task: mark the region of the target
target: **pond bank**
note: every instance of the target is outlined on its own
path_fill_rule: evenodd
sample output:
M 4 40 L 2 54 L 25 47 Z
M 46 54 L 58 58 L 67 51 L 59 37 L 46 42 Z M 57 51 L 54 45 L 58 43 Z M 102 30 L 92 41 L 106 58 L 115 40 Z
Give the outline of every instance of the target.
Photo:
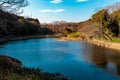
M 12 41 L 24 40 L 31 39 L 44 38 L 58 38 L 60 36 L 58 35 L 35 35 L 31 36 L 27 36 L 17 37 L 10 37 L 0 38 L 0 44 L 1 44 Z
M 101 40 L 95 39 L 91 39 L 93 40 L 87 40 L 86 42 L 90 43 L 91 44 L 104 47 L 116 50 L 120 50 L 120 43 L 113 42 Z
M 107 41 L 95 39 L 93 39 L 89 40 L 91 39 L 83 40 L 80 38 L 70 38 L 66 37 L 62 37 L 57 40 L 62 41 L 69 41 L 67 40 L 74 41 L 84 41 L 91 44 L 98 46 L 104 47 L 116 50 L 120 50 L 120 43 Z
M 1 55 L 0 56 L 0 77 L 1 75 L 0 80 L 68 80 L 68 79 L 59 73 L 54 73 L 42 72 L 41 69 L 37 68 L 38 69 L 31 68 L 23 67 L 22 63 L 18 60 L 7 56 Z
M 66 37 L 60 37 L 60 38 L 56 40 L 61 41 L 81 41 L 81 38 L 79 37 L 74 38 Z

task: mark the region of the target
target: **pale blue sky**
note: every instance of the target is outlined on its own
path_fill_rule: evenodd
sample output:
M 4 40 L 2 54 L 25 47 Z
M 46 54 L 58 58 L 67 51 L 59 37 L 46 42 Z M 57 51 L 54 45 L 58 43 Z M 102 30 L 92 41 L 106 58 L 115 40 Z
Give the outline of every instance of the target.
M 40 22 L 47 22 L 60 21 L 62 20 L 70 22 L 78 22 L 86 20 L 90 18 L 93 13 L 95 13 L 95 9 L 98 8 L 103 8 L 107 6 L 115 3 L 119 1 L 120 0 L 29 0 L 30 4 L 30 5 L 25 8 L 24 9 L 24 13 L 22 15 L 31 17 L 32 16 L 34 18 L 38 18 Z

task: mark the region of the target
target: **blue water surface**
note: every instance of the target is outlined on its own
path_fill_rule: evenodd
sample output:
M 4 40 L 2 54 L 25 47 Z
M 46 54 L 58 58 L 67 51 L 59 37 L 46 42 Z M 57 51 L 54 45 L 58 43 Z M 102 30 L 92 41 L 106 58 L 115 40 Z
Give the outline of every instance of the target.
M 110 50 L 105 48 L 94 46 L 90 44 L 84 42 L 66 41 L 59 41 L 53 38 L 43 38 L 39 39 L 34 39 L 19 41 L 9 42 L 2 45 L 1 45 L 0 49 L 0 53 L 4 55 L 5 55 L 18 59 L 22 62 L 24 66 L 32 68 L 40 68 L 43 70 L 41 71 L 53 73 L 59 72 L 63 75 L 64 75 L 70 79 L 79 80 L 120 80 L 119 74 L 120 70 L 118 65 L 120 64 L 120 55 L 119 57 L 120 52 L 118 51 Z

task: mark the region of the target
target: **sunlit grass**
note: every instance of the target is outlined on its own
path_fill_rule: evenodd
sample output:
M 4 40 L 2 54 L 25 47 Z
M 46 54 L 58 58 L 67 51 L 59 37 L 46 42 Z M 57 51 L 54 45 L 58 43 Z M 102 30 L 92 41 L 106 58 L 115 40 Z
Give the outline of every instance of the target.
M 80 37 L 80 34 L 82 33 L 78 32 L 74 32 L 67 35 L 69 36 L 66 37 L 73 38 Z
M 120 42 L 120 38 L 116 37 L 113 37 L 112 40 L 114 42 Z
M 112 41 L 110 40 L 106 40 L 106 39 L 102 37 L 98 39 L 100 40 L 107 41 L 120 43 L 120 37 L 114 37 L 110 38 L 113 40 Z

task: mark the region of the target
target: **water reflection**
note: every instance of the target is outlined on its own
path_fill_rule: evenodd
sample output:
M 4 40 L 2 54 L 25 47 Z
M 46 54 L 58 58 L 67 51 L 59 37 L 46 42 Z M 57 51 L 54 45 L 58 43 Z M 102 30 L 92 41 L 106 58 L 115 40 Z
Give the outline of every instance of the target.
M 116 54 L 115 59 L 114 57 L 115 62 L 114 63 L 116 66 L 117 70 L 117 74 L 120 75 L 120 54 Z
M 102 47 L 98 46 L 100 47 L 96 46 L 91 46 L 91 45 L 86 43 L 86 45 L 82 45 L 84 56 L 87 61 L 94 64 L 95 65 L 101 68 L 105 71 L 111 74 L 116 75 L 120 75 L 120 51 L 113 50 Z
M 96 65 L 100 67 L 101 67 L 106 70 L 107 68 L 107 63 L 108 63 L 106 54 L 104 53 L 106 53 L 106 49 L 102 48 L 97 49 L 97 46 L 93 46 L 93 51 L 92 49 L 93 52 L 91 56 L 92 56 L 92 62 Z

